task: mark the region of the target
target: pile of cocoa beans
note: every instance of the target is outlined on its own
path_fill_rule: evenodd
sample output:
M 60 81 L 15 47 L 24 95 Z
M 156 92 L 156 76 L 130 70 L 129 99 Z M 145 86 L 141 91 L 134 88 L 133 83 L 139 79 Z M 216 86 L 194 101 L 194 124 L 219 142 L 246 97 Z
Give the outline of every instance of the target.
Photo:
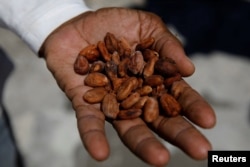
M 132 119 L 140 117 L 146 122 L 149 123 L 157 119 L 160 114 L 168 117 L 173 117 L 179 115 L 181 111 L 181 106 L 171 94 L 169 90 L 174 82 L 182 79 L 175 62 L 173 59 L 159 55 L 159 53 L 152 49 L 155 42 L 155 39 L 151 37 L 145 39 L 137 43 L 133 49 L 130 43 L 123 37 L 119 38 L 115 37 L 113 33 L 108 32 L 103 39 L 96 44 L 92 44 L 82 49 L 79 54 L 74 64 L 74 70 L 77 74 L 86 75 L 83 84 L 92 88 L 83 95 L 83 100 L 90 104 L 101 103 L 101 110 L 108 119 Z

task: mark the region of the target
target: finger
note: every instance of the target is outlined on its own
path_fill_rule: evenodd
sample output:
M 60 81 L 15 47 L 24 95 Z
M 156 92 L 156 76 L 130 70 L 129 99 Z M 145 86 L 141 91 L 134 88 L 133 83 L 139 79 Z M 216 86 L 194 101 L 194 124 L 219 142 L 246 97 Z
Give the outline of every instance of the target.
M 152 124 L 153 128 L 157 134 L 159 134 L 162 138 L 183 150 L 184 152 L 190 156 L 195 159 L 200 160 L 207 158 L 207 151 L 211 149 L 211 145 L 207 139 L 193 126 L 186 120 L 181 116 L 179 116 L 171 118 L 166 118 L 162 116 L 161 116 Z
M 204 128 L 212 128 L 215 124 L 216 122 L 215 113 L 211 106 L 206 102 L 204 98 L 202 98 L 200 94 L 189 86 L 184 80 L 180 80 L 182 81 L 175 82 L 172 86 L 171 90 L 174 95 L 174 96 L 178 96 L 178 102 L 181 104 L 182 108 L 182 112 L 184 116 L 185 116 L 191 121 L 199 126 L 203 127 Z
M 106 139 L 104 127 L 105 121 L 103 117 L 97 109 L 92 106 L 79 106 L 77 109 L 77 123 L 80 136 L 84 145 L 86 149 L 93 158 L 97 160 L 104 160 L 108 157 L 109 153 L 109 147 L 107 139 Z
M 160 166 L 164 165 L 168 162 L 169 158 L 169 154 L 167 150 L 162 143 L 158 141 L 152 132 L 140 118 L 136 118 L 138 119 L 128 120 L 117 120 L 113 122 L 113 125 L 117 131 L 121 139 L 128 148 L 139 157 L 144 161 L 155 166 Z
M 155 49 L 158 51 L 161 56 L 168 57 L 172 58 L 176 63 L 178 68 L 183 76 L 189 76 L 193 74 L 195 70 L 195 68 L 193 64 L 189 58 L 187 56 L 184 51 L 183 47 L 178 39 L 174 36 L 167 30 L 165 30 L 164 33 L 158 34 L 156 37 L 156 42 Z
M 99 112 L 101 111 L 97 109 L 97 106 L 85 104 L 81 96 L 85 90 L 81 87 L 76 89 L 70 91 L 69 93 L 68 91 L 69 96 L 72 97 L 73 108 L 75 109 L 78 129 L 81 139 L 86 149 L 93 158 L 97 160 L 105 160 L 109 155 L 109 147 L 107 139 L 105 133 L 105 118 L 102 112 Z

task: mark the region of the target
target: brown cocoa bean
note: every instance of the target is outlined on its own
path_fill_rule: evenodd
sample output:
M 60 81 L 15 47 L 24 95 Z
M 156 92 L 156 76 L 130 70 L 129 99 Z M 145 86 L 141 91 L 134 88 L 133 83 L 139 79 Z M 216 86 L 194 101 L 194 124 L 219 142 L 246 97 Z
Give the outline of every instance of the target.
M 137 74 L 141 74 L 143 70 L 145 64 L 142 53 L 140 52 L 142 51 L 135 51 L 131 56 L 130 61 L 128 63 L 128 67 L 129 71 L 136 75 Z
M 138 101 L 140 98 L 140 94 L 137 92 L 135 92 L 130 95 L 120 103 L 120 106 L 124 109 L 128 109 L 132 107 L 137 101 L 138 103 Z
M 135 77 L 131 77 L 129 78 L 123 83 L 122 84 L 118 90 L 117 91 L 117 100 L 120 101 L 121 101 L 128 97 L 132 91 L 136 89 L 138 85 L 138 81 Z
M 144 121 L 148 123 L 150 123 L 154 121 L 158 118 L 159 114 L 159 107 L 157 99 L 153 97 L 148 97 L 148 98 L 144 106 L 143 117 Z
M 146 85 L 142 87 L 137 89 L 136 91 L 142 96 L 149 95 L 152 91 L 153 90 L 151 86 L 147 85 Z
M 161 59 L 157 60 L 157 62 L 156 62 L 154 67 L 157 72 L 165 77 L 170 77 L 176 75 L 178 73 L 178 69 L 175 62 L 173 62 L 175 61 L 169 58 L 159 58 Z
M 148 96 L 144 96 L 140 97 L 140 98 L 132 107 L 132 108 L 141 109 L 143 108 L 148 98 Z
M 116 45 L 118 45 L 118 41 L 114 35 L 115 34 L 113 34 L 109 32 L 108 32 L 104 38 L 104 41 L 108 51 L 110 52 L 108 53 L 112 53 L 116 51 L 117 51 L 118 46 Z
M 77 74 L 84 75 L 88 73 L 89 71 L 89 67 L 90 69 L 88 61 L 86 58 L 87 57 L 81 56 L 79 55 L 76 60 L 74 64 L 74 70 Z
M 127 79 L 128 78 L 113 78 L 111 79 L 113 91 L 116 92 L 117 92 L 117 91 L 120 87 Z
M 187 88 L 190 88 L 186 85 L 188 84 L 183 84 L 183 81 L 181 80 L 179 81 L 177 81 L 172 84 L 170 92 L 172 96 L 176 99 L 180 99 L 179 98 L 183 91 Z
M 105 73 L 108 77 L 108 78 L 112 80 L 112 78 L 117 78 L 117 70 L 118 66 L 112 61 L 110 61 L 106 63 L 105 66 Z
M 147 77 L 146 76 L 144 83 L 145 84 L 150 86 L 155 87 L 159 85 L 162 85 L 164 81 L 164 78 L 160 75 L 152 75 Z
M 169 88 L 175 81 L 179 81 L 183 78 L 182 77 L 180 73 L 176 73 L 174 76 L 167 78 L 164 80 L 164 84 L 166 88 Z
M 106 86 L 109 82 L 108 78 L 104 74 L 96 72 L 92 72 L 94 73 L 89 73 L 86 77 L 84 81 L 85 85 L 93 87 L 97 87 Z
M 160 104 L 165 114 L 166 115 L 170 117 L 174 117 L 180 114 L 181 110 L 181 107 L 179 103 L 178 103 L 174 97 L 167 93 L 166 93 L 162 95 L 161 94 L 160 100 Z
M 135 50 L 143 50 L 148 49 L 152 47 L 155 41 L 156 40 L 152 37 L 150 37 L 143 39 L 138 45 L 137 43 Z
M 99 41 L 97 44 L 97 46 L 101 54 L 101 55 L 106 62 L 110 61 L 111 59 L 111 55 L 108 51 L 104 42 L 103 41 Z
M 118 66 L 118 75 L 121 77 L 126 77 L 127 75 L 128 64 L 130 60 L 128 59 L 130 58 L 124 58 L 120 63 Z
M 118 115 L 118 118 L 124 120 L 130 119 L 134 119 L 140 117 L 141 113 L 142 115 L 142 111 L 141 109 L 132 108 L 125 110 L 121 110 Z
M 143 71 L 143 75 L 145 78 L 150 76 L 154 74 L 155 63 L 157 62 L 158 58 L 159 57 L 152 57 L 146 64 Z
M 105 63 L 101 61 L 97 61 L 93 62 L 93 64 L 91 66 L 89 71 L 90 73 L 95 72 L 102 72 L 104 69 Z
M 117 65 L 120 64 L 120 60 L 121 62 L 120 57 L 120 56 L 118 52 L 116 51 L 114 51 L 111 56 L 111 60 Z
M 132 50 L 130 45 L 128 41 L 123 37 L 121 38 L 120 39 L 118 43 L 118 47 L 117 50 L 119 54 L 122 58 L 122 59 L 126 57 L 130 57 Z
M 159 55 L 158 52 L 155 51 L 150 49 L 145 49 L 143 52 L 143 56 L 145 61 L 148 61 L 154 57 L 158 57 L 159 59 Z
M 116 119 L 118 114 L 119 114 L 119 105 L 116 99 L 116 98 L 115 94 L 111 93 L 109 93 L 105 95 L 102 102 L 102 110 L 104 114 L 107 118 Z
M 79 52 L 79 55 L 86 57 L 86 58 L 90 63 L 95 61 L 99 59 L 100 55 L 99 51 L 98 50 L 96 45 L 95 44 L 91 44 L 93 45 L 90 45 L 86 47 Z
M 91 104 L 98 103 L 102 102 L 102 101 L 104 97 L 108 92 L 104 87 L 99 87 L 91 89 L 86 92 L 85 93 L 83 97 L 83 99 L 87 102 Z
M 156 97 L 160 97 L 162 94 L 167 93 L 168 90 L 166 89 L 164 84 L 160 84 L 162 85 L 159 85 L 154 88 L 153 87 L 152 96 Z

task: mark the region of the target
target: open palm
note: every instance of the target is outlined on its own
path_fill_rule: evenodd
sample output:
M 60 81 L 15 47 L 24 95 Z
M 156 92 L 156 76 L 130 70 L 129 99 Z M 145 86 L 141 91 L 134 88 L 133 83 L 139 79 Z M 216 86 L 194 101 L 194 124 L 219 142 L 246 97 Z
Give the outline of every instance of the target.
M 181 45 L 178 41 L 167 29 L 164 23 L 158 17 L 153 14 L 136 10 L 117 8 L 106 8 L 93 12 L 85 13 L 73 19 L 61 26 L 48 37 L 41 49 L 41 55 L 45 58 L 48 68 L 52 73 L 60 87 L 71 101 L 76 114 L 79 132 L 84 145 L 92 157 L 98 160 L 103 160 L 107 158 L 109 154 L 109 148 L 104 129 L 105 118 L 98 105 L 89 105 L 82 100 L 82 96 L 89 88 L 83 85 L 83 77 L 75 73 L 73 67 L 74 62 L 80 50 L 90 44 L 95 44 L 103 38 L 108 31 L 119 37 L 125 37 L 133 45 L 150 36 L 155 38 L 154 49 L 163 55 L 173 58 L 178 65 L 179 70 L 183 76 L 190 76 L 194 71 L 194 66 L 186 56 Z M 169 159 L 169 153 L 164 146 L 155 136 L 155 133 L 167 141 L 179 147 L 190 156 L 196 159 L 204 159 L 207 155 L 207 150 L 211 149 L 210 143 L 187 119 L 204 128 L 211 128 L 215 123 L 215 116 L 213 111 L 209 104 L 194 90 L 185 82 L 185 81 L 181 81 L 175 84 L 182 89 L 179 101 L 182 106 L 184 115 L 172 118 L 160 117 L 149 126 L 139 118 L 132 120 L 118 120 L 111 122 L 114 127 L 117 131 L 121 139 L 128 148 L 135 154 L 147 163 L 158 166 L 166 164 Z

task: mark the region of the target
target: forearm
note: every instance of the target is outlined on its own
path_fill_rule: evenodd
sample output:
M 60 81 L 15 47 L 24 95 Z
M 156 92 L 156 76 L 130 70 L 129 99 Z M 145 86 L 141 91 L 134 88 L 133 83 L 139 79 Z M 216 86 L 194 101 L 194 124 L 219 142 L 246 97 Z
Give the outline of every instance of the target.
M 49 34 L 55 29 L 63 23 L 72 18 L 88 10 L 89 9 L 82 0 L 17 0 L 19 1 L 13 0 L 2 0 L 0 4 L 0 25 L 9 29 L 15 33 L 23 40 L 27 43 L 32 50 L 37 53 L 42 44 Z

